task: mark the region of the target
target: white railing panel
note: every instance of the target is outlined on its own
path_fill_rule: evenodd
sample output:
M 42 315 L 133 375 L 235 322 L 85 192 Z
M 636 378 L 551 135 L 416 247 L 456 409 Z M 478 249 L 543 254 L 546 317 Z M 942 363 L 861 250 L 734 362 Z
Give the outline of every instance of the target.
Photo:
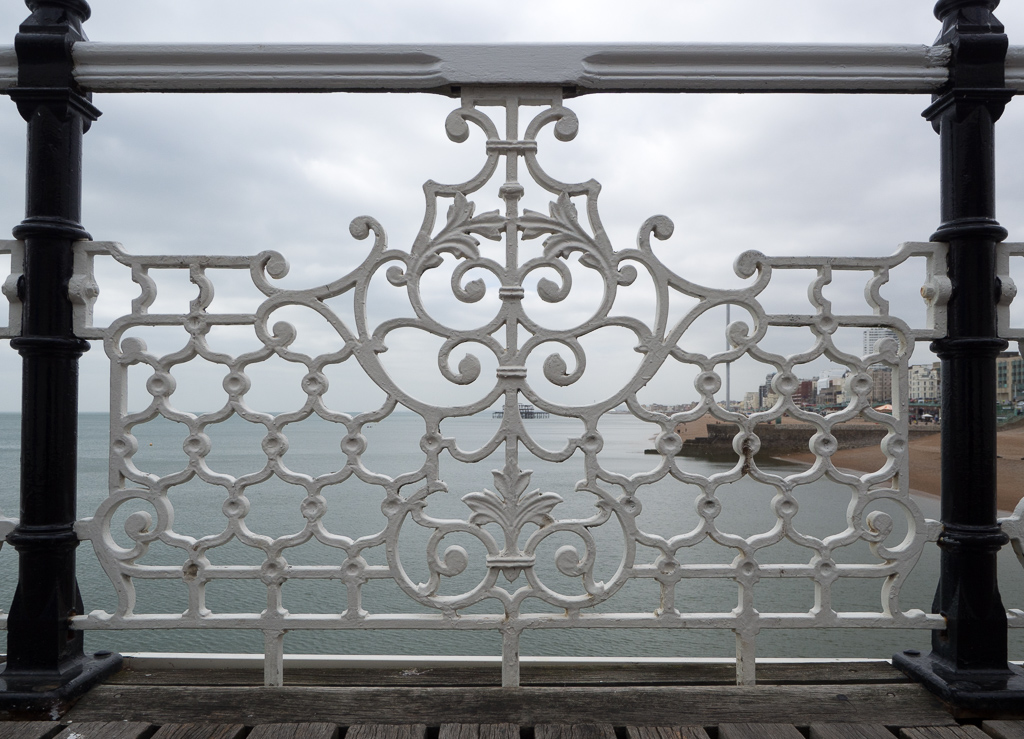
M 908 361 L 916 342 L 943 336 L 948 285 L 944 243 L 907 243 L 892 257 L 770 257 L 748 250 L 735 263 L 743 287 L 725 289 L 697 285 L 666 267 L 651 242 L 671 238 L 674 224 L 659 215 L 642 224 L 635 247 L 615 249 L 599 220 L 597 182 L 560 182 L 541 168 L 539 135 L 548 128 L 562 142 L 574 137 L 579 123 L 556 89 L 468 89 L 444 125 L 452 141 L 466 141 L 473 126 L 487 138 L 481 172 L 461 184 L 426 183 L 427 207 L 421 230 L 408 250 L 389 245 L 382 225 L 367 216 L 352 221 L 352 236 L 373 241 L 364 260 L 349 273 L 311 288 L 282 288 L 288 267 L 282 256 L 134 256 L 110 242 L 79 242 L 73 291 L 79 335 L 102 341 L 111 366 L 110 496 L 78 526 L 119 594 L 117 609 L 76 618 L 81 629 L 252 628 L 265 633 L 267 684 L 280 683 L 283 634 L 294 629 L 484 629 L 502 632 L 504 683 L 517 683 L 519 637 L 525 630 L 560 628 L 715 628 L 735 631 L 740 681 L 753 681 L 756 634 L 764 628 L 942 628 L 942 617 L 900 605 L 900 586 L 940 526 L 922 515 L 908 489 Z M 611 327 L 630 336 L 621 352 L 636 356 L 634 370 L 598 401 L 565 401 L 557 393 L 603 371 L 588 359 L 592 337 Z M 658 430 L 649 470 L 624 474 L 604 455 L 603 421 L 619 407 Z M 758 460 L 759 425 L 786 415 L 813 426 L 813 465 L 782 472 Z M 478 391 L 471 401 L 440 405 L 423 398 L 419 386 L 385 359 L 412 335 L 434 338 L 439 348 L 416 361 L 436 366 L 447 385 Z M 677 426 L 707 416 L 732 427 L 732 461 L 718 472 L 697 472 L 679 452 Z M 850 370 L 843 407 L 822 417 L 795 402 L 799 367 L 823 357 Z M 91 268 L 99 257 L 128 266 L 140 291 L 129 312 L 105 326 L 93 326 L 89 308 L 98 293 Z M 723 368 L 746 358 L 774 371 L 772 407 L 747 413 L 721 406 Z M 838 428 L 855 420 L 882 426 L 884 463 L 873 473 L 852 473 L 831 464 Z M 892 270 L 913 259 L 923 261 L 927 324 L 914 327 L 892 314 L 882 292 Z M 253 372 L 269 361 L 301 369 L 302 402 L 295 408 L 257 409 L 247 403 Z M 664 413 L 642 406 L 637 395 L 656 374 L 677 365 L 693 369 L 700 400 L 693 408 Z M 327 472 L 292 470 L 288 434 L 309 419 L 324 423 L 338 450 Z M 799 513 L 808 484 L 824 480 L 843 487 L 849 503 L 833 531 L 809 533 Z M 220 370 L 224 400 L 208 413 L 175 406 L 174 392 L 190 361 Z M 215 459 L 221 425 L 230 421 L 257 433 L 260 462 L 247 474 L 227 474 Z M 359 370 L 383 395 L 383 402 L 357 411 L 334 407 L 327 374 L 341 366 Z M 138 438 L 150 422 L 177 424 L 184 456 L 174 469 L 149 468 Z M 375 459 L 373 426 L 393 422 L 399 413 L 412 413 L 419 430 L 402 464 Z M 772 523 L 753 534 L 734 529 L 730 485 L 748 483 L 770 493 L 760 503 Z M 207 589 L 225 581 L 248 582 L 266 591 L 265 609 L 224 613 L 208 606 Z M 303 580 L 342 583 L 345 600 L 300 613 L 287 608 L 287 583 Z M 260 297 L 254 311 L 231 312 L 216 308 L 217 280 L 246 271 Z M 699 351 L 689 338 L 702 317 L 727 305 L 747 315 L 721 329 L 728 348 Z M 804 276 L 807 312 L 773 312 L 762 301 L 771 282 Z M 259 486 L 271 482 L 293 489 L 287 531 L 270 532 L 258 515 L 267 501 Z M 693 513 L 691 527 L 666 533 L 643 509 L 666 505 L 657 485 L 697 491 L 667 504 Z M 184 274 L 196 290 L 183 312 L 154 312 L 163 276 Z M 833 606 L 835 587 L 867 578 L 882 584 L 868 611 Z M 800 608 L 763 600 L 760 583 L 804 582 L 813 588 L 813 604 Z M 865 308 L 847 313 L 834 309 L 827 288 L 840 274 L 861 279 Z M 219 505 L 220 517 L 176 524 L 192 512 L 176 501 L 186 486 L 198 483 Z M 183 613 L 137 597 L 137 582 L 179 583 L 188 600 Z M 409 610 L 382 612 L 363 595 L 368 583 L 392 582 L 405 597 Z M 701 581 L 734 584 L 738 598 L 721 610 L 691 600 Z M 892 411 L 877 411 L 869 401 L 873 365 L 893 370 Z M 870 328 L 893 332 L 864 355 L 837 344 L 838 332 Z M 774 329 L 797 330 L 808 339 L 802 352 L 786 355 L 764 348 L 765 336 Z M 485 438 L 460 440 L 451 423 L 494 410 L 500 414 Z M 224 352 L 209 338 L 225 327 L 244 327 L 256 344 L 248 352 Z M 552 440 L 528 421 L 534 412 L 574 421 L 580 431 Z M 327 326 L 312 344 L 302 342 L 304 327 L 278 318 L 303 308 Z M 574 481 L 550 488 L 525 466 L 568 464 Z M 380 320 L 373 303 L 382 288 L 404 296 L 406 311 Z M 645 582 L 658 589 L 659 605 L 636 609 L 622 592 Z M 524 183 L 550 194 L 547 214 L 522 207 Z M 486 462 L 469 487 L 449 485 L 452 467 Z M 642 317 L 621 312 L 639 288 L 652 308 Z M 149 349 L 144 336 L 170 332 L 173 348 Z M 483 210 L 470 200 L 497 191 L 496 210 Z M 338 519 L 368 497 L 372 515 Z M 440 286 L 462 308 L 444 313 Z M 306 544 L 331 555 L 314 561 L 304 554 Z M 571 301 L 581 291 L 590 302 L 584 311 Z M 542 306 L 566 306 L 554 318 Z M 141 385 L 146 401 L 132 406 Z

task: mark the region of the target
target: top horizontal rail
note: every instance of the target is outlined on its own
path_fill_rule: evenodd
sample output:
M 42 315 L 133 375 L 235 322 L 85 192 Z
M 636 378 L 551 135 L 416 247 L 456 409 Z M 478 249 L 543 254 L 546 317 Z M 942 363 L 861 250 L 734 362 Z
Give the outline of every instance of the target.
M 134 44 L 79 42 L 73 49 L 76 81 L 92 92 L 311 92 L 339 91 L 457 93 L 459 87 L 473 85 L 550 85 L 573 89 L 578 94 L 593 92 L 797 92 L 932 93 L 947 80 L 948 46 L 902 45 L 658 44 L 357 44 L 350 45 L 184 44 Z M 0 92 L 15 86 L 17 79 L 17 61 L 12 46 L 0 47 Z M 1013 48 L 1010 57 L 1016 81 L 1024 81 L 1024 47 Z
M 1005 63 L 1005 85 L 1009 88 L 1014 89 L 1019 93 L 1024 92 L 1024 46 L 1010 46 L 1007 52 Z

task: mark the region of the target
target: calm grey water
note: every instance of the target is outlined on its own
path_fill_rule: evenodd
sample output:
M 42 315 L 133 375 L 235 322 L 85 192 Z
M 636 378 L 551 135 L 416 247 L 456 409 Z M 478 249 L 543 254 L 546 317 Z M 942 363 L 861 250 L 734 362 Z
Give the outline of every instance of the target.
M 522 637 L 523 654 L 626 657 L 730 657 L 735 649 L 732 632 L 716 630 L 554 629 L 528 632 Z M 289 632 L 284 644 L 289 653 L 499 655 L 500 637 L 492 632 L 379 631 Z M 799 657 L 886 657 L 903 648 L 928 648 L 928 632 L 905 630 L 825 629 L 812 631 L 764 630 L 758 637 L 758 656 Z M 87 648 L 126 651 L 185 651 L 262 652 L 261 632 L 166 630 L 149 632 L 87 633 Z M 363 458 L 369 470 L 393 475 L 417 469 L 423 460 L 418 444 L 424 422 L 412 413 L 397 413 L 367 431 L 369 446 Z M 332 532 L 355 536 L 371 534 L 382 528 L 381 489 L 352 480 L 325 492 L 330 509 L 324 521 Z M 698 490 L 669 479 L 642 489 L 640 526 L 661 536 L 689 531 L 698 521 L 693 502 Z M 604 468 L 626 474 L 652 469 L 660 458 L 642 454 L 656 429 L 630 416 L 608 415 L 602 422 Z M 107 414 L 80 415 L 80 517 L 89 516 L 107 494 Z M 291 470 L 318 475 L 343 465 L 338 427 L 313 419 L 287 428 L 290 448 L 284 460 Z M 253 507 L 246 521 L 254 532 L 275 536 L 301 529 L 298 505 L 305 491 L 275 478 L 248 491 Z M 237 476 L 263 468 L 259 429 L 236 418 L 213 428 L 210 468 Z M 429 514 L 466 518 L 462 495 L 494 486 L 490 471 L 502 466 L 502 450 L 480 464 L 460 464 L 445 455 L 441 474 L 451 490 L 430 496 Z M 771 529 L 771 489 L 746 480 L 718 491 L 723 504 L 719 526 L 744 535 Z M 520 467 L 534 471 L 530 487 L 558 492 L 565 500 L 555 512 L 560 518 L 592 515 L 594 497 L 573 490 L 583 467 L 577 456 L 562 464 L 548 463 L 523 452 Z M 797 521 L 803 531 L 818 537 L 844 530 L 849 491 L 833 483 L 819 482 L 800 488 Z M 196 537 L 220 531 L 223 525 L 221 489 L 193 482 L 172 491 L 176 530 Z M 183 468 L 187 458 L 181 448 L 183 426 L 160 419 L 136 428 L 138 467 L 161 475 Z M 336 582 L 289 581 L 284 587 L 285 606 L 293 612 L 337 613 L 345 608 L 345 590 Z M 17 514 L 19 416 L 0 413 L 0 511 Z M 266 606 L 265 589 L 259 581 L 221 581 L 208 586 L 207 605 L 216 612 L 258 612 Z M 736 585 L 726 581 L 695 581 L 679 586 L 678 608 L 693 611 L 729 611 L 736 603 Z M 805 611 L 814 601 L 811 581 L 785 580 L 758 584 L 756 594 L 761 611 Z M 85 543 L 79 550 L 79 577 L 87 609 L 115 610 L 114 591 Z M 902 589 L 902 607 L 929 609 L 938 570 L 937 548 L 932 544 Z M 185 588 L 180 582 L 139 582 L 137 612 L 177 612 L 185 609 Z M 462 449 L 475 449 L 492 435 L 499 422 L 483 414 L 444 422 L 443 434 L 456 437 Z M 364 587 L 364 607 L 373 613 L 421 611 L 391 582 L 375 581 Z M 652 582 L 630 583 L 599 611 L 651 611 L 659 605 L 659 592 Z M 880 580 L 847 581 L 834 592 L 837 608 L 878 611 Z M 577 421 L 555 418 L 529 421 L 528 430 L 543 447 L 556 450 L 581 431 Z M 537 555 L 547 582 L 566 594 L 583 592 L 579 583 L 558 573 L 551 564 L 556 548 L 579 541 L 553 535 Z M 610 523 L 598 530 L 597 579 L 609 578 L 622 558 L 621 540 Z M 1008 607 L 1024 608 L 1024 573 L 1008 548 L 1001 561 L 1003 600 Z M 473 563 L 461 576 L 446 580 L 442 593 L 458 593 L 480 579 L 483 549 L 469 536 L 445 541 L 465 546 Z M 400 550 L 410 576 L 421 581 L 427 573 L 421 554 L 428 534 L 409 525 Z M 285 553 L 292 564 L 339 562 L 340 551 L 313 542 Z M 0 549 L 0 602 L 6 610 L 15 587 L 16 563 L 12 548 Z M 261 563 L 263 553 L 234 543 L 210 553 L 216 564 Z M 811 551 L 784 543 L 762 553 L 762 561 L 807 562 Z M 712 544 L 686 552 L 697 561 L 729 562 L 736 553 Z M 181 565 L 181 551 L 155 545 L 142 563 Z M 686 459 L 687 468 L 704 475 L 728 469 L 730 465 Z M 1011 633 L 1011 658 L 1024 659 L 1024 633 Z M 938 517 L 938 501 L 923 497 L 916 500 L 927 517 Z M 365 555 L 372 565 L 385 562 L 379 547 Z M 865 547 L 850 553 L 851 561 L 871 561 Z M 114 524 L 117 532 L 127 514 L 145 507 L 125 508 Z M 794 468 L 782 464 L 772 470 L 790 474 Z M 477 608 L 476 612 L 495 612 L 494 606 Z M 531 604 L 529 611 L 554 610 Z

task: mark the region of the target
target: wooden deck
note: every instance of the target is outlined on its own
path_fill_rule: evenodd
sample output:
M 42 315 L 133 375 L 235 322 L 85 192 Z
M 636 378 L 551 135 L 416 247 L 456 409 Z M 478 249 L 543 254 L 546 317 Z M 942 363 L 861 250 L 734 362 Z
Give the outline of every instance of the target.
M 103 685 L 96 687 L 56 721 L 0 721 L 0 739 L 590 739 L 911 739 L 1024 739 L 1024 721 L 994 720 L 959 722 L 941 703 L 886 663 L 760 664 L 757 687 L 732 686 L 733 668 L 727 665 L 633 665 L 620 667 L 524 665 L 522 688 L 501 689 L 497 667 L 464 667 L 285 670 L 286 687 L 264 688 L 260 671 L 254 669 L 188 670 L 127 668 Z
M 1005 722 L 993 721 L 974 726 L 918 727 L 892 731 L 880 724 L 814 724 L 803 731 L 790 724 L 722 724 L 709 730 L 701 726 L 629 727 L 618 728 L 601 724 L 543 724 L 526 731 L 514 724 L 443 724 L 432 732 L 424 724 L 402 725 L 354 725 L 347 728 L 328 723 L 265 724 L 250 728 L 240 724 L 166 724 L 159 727 L 142 722 L 91 722 L 62 726 L 41 722 L 19 724 L 0 724 L 0 739 L 166 739 L 521 739 L 524 735 L 533 739 L 713 739 L 802 739 L 947 739 L 1018 739 L 1024 735 L 1024 722 Z

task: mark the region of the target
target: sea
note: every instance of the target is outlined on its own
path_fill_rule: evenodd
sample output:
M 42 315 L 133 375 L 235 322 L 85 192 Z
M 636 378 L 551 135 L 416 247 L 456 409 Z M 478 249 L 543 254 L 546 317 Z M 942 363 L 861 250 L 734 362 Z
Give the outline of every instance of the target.
M 526 630 L 520 643 L 523 655 L 582 657 L 734 657 L 735 637 L 726 629 L 560 628 Z M 285 653 L 368 655 L 500 655 L 500 635 L 495 631 L 382 629 L 374 630 L 290 631 L 285 638 Z M 763 629 L 757 637 L 758 657 L 815 658 L 885 658 L 902 649 L 928 650 L 931 635 L 927 630 L 838 628 L 830 629 Z M 595 495 L 575 489 L 584 469 L 579 452 L 558 463 L 545 459 L 582 432 L 579 420 L 554 417 L 525 420 L 527 431 L 545 453 L 520 452 L 520 468 L 531 472 L 528 489 L 555 492 L 564 499 L 552 514 L 558 519 L 595 516 Z M 86 650 L 181 652 L 262 653 L 264 636 L 258 630 L 165 630 L 87 631 Z M 396 476 L 420 469 L 424 421 L 412 411 L 397 411 L 368 428 L 363 464 L 371 473 Z M 373 535 L 384 526 L 382 487 L 352 478 L 323 491 L 329 507 L 323 521 L 330 532 L 353 537 Z M 601 468 L 626 476 L 655 469 L 661 457 L 644 453 L 658 429 L 628 414 L 608 414 L 601 420 Z M 697 525 L 696 487 L 668 478 L 637 490 L 643 509 L 637 520 L 644 530 L 664 536 L 684 534 Z M 79 418 L 79 519 L 91 516 L 108 495 L 108 415 L 84 412 Z M 492 472 L 505 463 L 501 447 L 486 459 L 468 464 L 442 453 L 440 474 L 448 489 L 431 494 L 424 512 L 438 518 L 466 518 L 469 511 L 461 500 L 467 493 L 496 489 Z M 289 446 L 283 460 L 290 470 L 316 476 L 340 469 L 342 428 L 315 417 L 286 427 Z M 278 536 L 302 530 L 302 487 L 272 478 L 247 490 L 252 507 L 245 520 L 253 533 Z M 213 472 L 239 476 L 260 471 L 267 461 L 260 447 L 263 428 L 234 417 L 209 428 L 213 447 L 206 461 Z M 724 530 L 746 536 L 770 530 L 776 518 L 769 507 L 775 489 L 745 477 L 716 491 L 723 510 L 716 523 Z M 838 483 L 822 480 L 797 488 L 798 512 L 794 520 L 802 532 L 821 537 L 844 530 L 851 491 Z M 223 489 L 194 480 L 171 491 L 175 530 L 197 538 L 223 530 Z M 138 468 L 163 476 L 185 467 L 184 426 L 159 418 L 134 428 L 139 447 L 134 459 Z M 0 413 L 0 513 L 18 515 L 20 415 Z M 724 578 L 683 580 L 677 588 L 676 607 L 687 612 L 729 612 L 737 603 L 737 584 Z M 288 581 L 283 588 L 285 606 L 293 613 L 341 613 L 347 593 L 338 581 Z M 803 579 L 772 579 L 755 585 L 755 602 L 760 612 L 805 612 L 813 605 L 813 583 Z M 211 582 L 206 604 L 217 613 L 258 612 L 266 607 L 266 589 L 259 580 Z M 78 575 L 86 611 L 115 610 L 116 594 L 86 541 L 77 550 Z M 929 610 L 938 576 L 938 549 L 931 542 L 901 589 L 901 608 Z M 582 547 L 580 538 L 567 532 L 549 537 L 538 550 L 538 572 L 547 586 L 562 594 L 583 594 L 580 578 L 563 574 L 553 565 L 560 547 Z M 177 613 L 186 608 L 185 586 L 178 580 L 139 581 L 136 612 Z M 389 580 L 373 580 L 363 587 L 363 607 L 373 613 L 430 613 Z M 488 413 L 443 421 L 442 431 L 466 451 L 482 448 L 502 423 Z M 660 605 L 660 594 L 653 580 L 632 580 L 596 611 L 649 614 Z M 623 533 L 612 521 L 594 530 L 596 580 L 613 579 L 624 553 Z M 882 579 L 846 580 L 833 591 L 834 604 L 842 610 L 880 611 Z M 448 536 L 439 552 L 456 543 L 468 552 L 470 564 L 458 577 L 442 578 L 441 595 L 470 590 L 483 571 L 483 547 L 469 534 Z M 415 583 L 429 577 L 423 553 L 431 531 L 407 521 L 398 546 L 402 564 Z M 1000 555 L 1000 585 L 1005 606 L 1024 609 L 1024 569 L 1008 546 Z M 344 552 L 314 541 L 284 552 L 291 564 L 339 564 Z M 214 564 L 260 564 L 263 553 L 234 541 L 209 553 Z M 16 583 L 16 553 L 7 546 L 0 548 L 0 607 L 7 611 Z M 808 562 L 813 551 L 784 541 L 759 553 L 762 562 Z M 680 553 L 694 562 L 731 562 L 737 551 L 708 541 Z M 182 565 L 182 550 L 156 543 L 139 563 Z M 730 463 L 680 457 L 684 469 L 705 476 L 730 470 Z M 902 540 L 908 527 L 900 505 L 880 506 L 895 522 L 888 544 Z M 148 506 L 140 502 L 119 510 L 111 531 L 122 546 L 129 542 L 122 529 L 128 516 Z M 1024 660 L 1024 628 L 1010 633 L 1010 659 Z M 913 501 L 927 518 L 938 518 L 938 499 L 915 495 Z M 792 475 L 804 468 L 773 460 L 759 465 L 773 474 Z M 839 561 L 873 562 L 866 545 L 852 548 Z M 383 545 L 364 553 L 369 564 L 385 564 Z M 524 611 L 559 612 L 557 607 L 532 599 Z M 501 613 L 495 603 L 473 606 L 471 613 Z M 498 580 L 510 592 L 526 582 L 522 575 L 516 581 Z M 653 550 L 646 550 L 637 560 L 653 561 Z

